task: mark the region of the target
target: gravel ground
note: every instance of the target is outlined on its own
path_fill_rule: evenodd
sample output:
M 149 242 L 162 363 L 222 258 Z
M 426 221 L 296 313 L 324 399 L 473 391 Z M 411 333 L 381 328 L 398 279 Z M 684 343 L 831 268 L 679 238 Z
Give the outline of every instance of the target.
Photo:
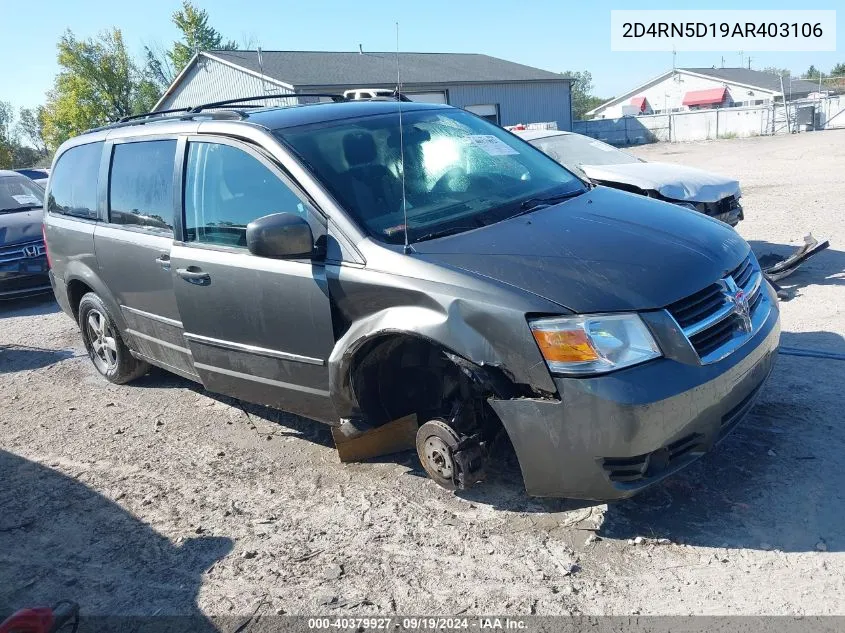
M 845 497 L 845 432 L 841 416 L 844 362 L 783 355 L 753 414 L 720 448 L 680 474 L 635 499 L 607 506 L 526 498 L 513 461 L 498 466 L 484 486 L 455 496 L 425 479 L 413 454 L 361 464 L 340 465 L 326 428 L 303 419 L 213 395 L 180 378 L 157 371 L 127 387 L 101 381 L 85 355 L 75 325 L 47 299 L 0 306 L 0 615 L 18 606 L 75 599 L 87 614 L 174 614 L 201 611 L 207 615 L 266 613 L 619 614 L 845 614 Z M 638 148 L 638 156 L 714 169 L 742 180 L 747 220 L 738 228 L 759 254 L 798 245 L 806 230 L 831 239 L 832 246 L 788 280 L 794 297 L 783 305 L 783 345 L 845 353 L 845 221 L 845 130 L 790 136 Z

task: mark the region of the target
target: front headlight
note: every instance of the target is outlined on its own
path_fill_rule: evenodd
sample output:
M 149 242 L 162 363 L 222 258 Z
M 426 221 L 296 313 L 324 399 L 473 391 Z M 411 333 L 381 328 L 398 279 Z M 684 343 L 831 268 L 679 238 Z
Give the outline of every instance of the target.
M 532 333 L 552 373 L 567 375 L 580 375 L 599 374 L 641 363 L 661 356 L 660 348 L 638 314 L 623 314 L 591 315 L 533 319 L 529 323 Z

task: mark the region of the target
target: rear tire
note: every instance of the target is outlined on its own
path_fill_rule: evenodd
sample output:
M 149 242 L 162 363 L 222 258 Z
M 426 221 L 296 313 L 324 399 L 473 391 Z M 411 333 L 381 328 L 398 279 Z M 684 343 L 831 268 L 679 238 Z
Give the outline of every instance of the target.
M 148 364 L 133 357 L 129 349 L 124 342 L 114 321 L 99 296 L 94 293 L 86 293 L 80 301 L 78 312 L 79 318 L 79 325 L 84 343 L 90 359 L 100 374 L 114 384 L 124 384 L 147 373 L 150 369 Z

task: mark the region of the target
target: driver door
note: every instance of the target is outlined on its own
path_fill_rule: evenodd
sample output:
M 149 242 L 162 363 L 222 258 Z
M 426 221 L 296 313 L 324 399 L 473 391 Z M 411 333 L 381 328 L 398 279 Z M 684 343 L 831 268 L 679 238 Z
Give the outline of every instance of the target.
M 280 212 L 296 212 L 308 220 L 316 241 L 326 234 L 325 222 L 295 185 L 261 151 L 227 138 L 192 137 L 187 142 L 183 180 L 183 241 L 175 243 L 170 253 L 178 308 L 196 372 L 207 389 L 334 424 L 337 419 L 329 398 L 327 360 L 334 344 L 328 288 L 324 265 L 321 261 L 272 259 L 253 255 L 246 249 L 246 224 L 259 217 Z

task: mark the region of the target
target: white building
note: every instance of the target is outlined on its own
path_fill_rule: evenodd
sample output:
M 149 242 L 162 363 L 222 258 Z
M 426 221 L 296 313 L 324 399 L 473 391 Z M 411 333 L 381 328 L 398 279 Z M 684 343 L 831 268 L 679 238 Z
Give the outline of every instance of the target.
M 586 118 L 615 118 L 645 114 L 656 114 L 723 107 L 759 106 L 781 99 L 781 78 L 774 74 L 742 68 L 681 68 L 668 71 L 586 113 Z M 783 78 L 783 90 L 787 101 L 805 97 L 819 88 L 816 82 Z

